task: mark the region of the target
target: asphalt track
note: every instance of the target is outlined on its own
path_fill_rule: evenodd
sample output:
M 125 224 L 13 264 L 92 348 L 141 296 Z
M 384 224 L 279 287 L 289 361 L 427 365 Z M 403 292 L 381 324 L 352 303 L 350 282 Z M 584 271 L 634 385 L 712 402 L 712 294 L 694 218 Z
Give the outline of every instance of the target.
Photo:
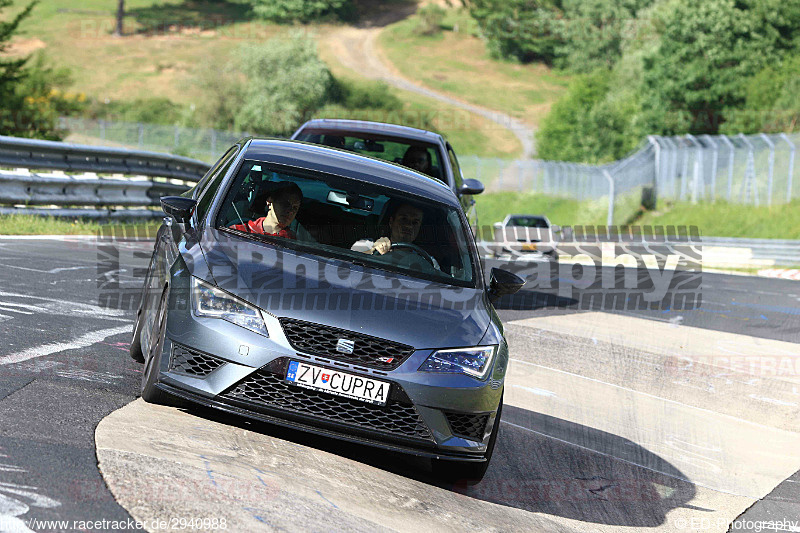
M 800 498 L 797 491 L 800 465 L 800 346 L 798 342 L 800 284 L 793 281 L 702 273 L 700 306 L 614 309 L 583 297 L 570 265 L 551 272 L 551 288 L 534 287 L 499 304 L 513 358 L 506 386 L 506 407 L 495 457 L 485 480 L 475 487 L 445 485 L 431 477 L 427 462 L 229 417 L 204 409 L 180 410 L 149 405 L 136 398 L 142 369 L 127 356 L 132 311 L 98 306 L 100 295 L 117 275 L 122 288 L 138 286 L 150 243 L 117 243 L 118 267 L 91 241 L 0 239 L 0 510 L 0 531 L 108 529 L 88 526 L 80 521 L 140 519 L 151 532 L 206 518 L 204 530 L 220 530 L 223 518 L 228 531 L 279 530 L 412 530 L 422 528 L 521 531 L 601 531 L 642 530 L 687 531 L 768 530 L 759 520 L 782 520 L 780 531 L 800 527 Z M 637 287 L 646 293 L 651 273 L 640 268 Z M 514 264 L 511 268 L 531 278 L 531 264 Z M 699 291 L 689 282 L 673 290 Z M 31 520 L 67 520 L 57 526 Z M 625 275 L 619 268 L 612 280 Z

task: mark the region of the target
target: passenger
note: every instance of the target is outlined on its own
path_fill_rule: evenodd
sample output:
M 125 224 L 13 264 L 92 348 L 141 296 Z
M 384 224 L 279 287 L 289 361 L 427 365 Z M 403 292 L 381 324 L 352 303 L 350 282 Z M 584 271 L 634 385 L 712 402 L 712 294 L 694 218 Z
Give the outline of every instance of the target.
M 297 235 L 289 227 L 294 220 L 301 205 L 303 198 L 302 192 L 297 184 L 290 182 L 279 182 L 269 194 L 266 205 L 266 215 L 255 220 L 251 220 L 246 223 L 230 226 L 231 229 L 252 233 L 277 236 L 289 239 L 297 239 Z
M 430 154 L 428 150 L 421 146 L 410 146 L 406 151 L 402 159 L 402 163 L 403 165 L 418 171 L 432 176 L 432 163 Z

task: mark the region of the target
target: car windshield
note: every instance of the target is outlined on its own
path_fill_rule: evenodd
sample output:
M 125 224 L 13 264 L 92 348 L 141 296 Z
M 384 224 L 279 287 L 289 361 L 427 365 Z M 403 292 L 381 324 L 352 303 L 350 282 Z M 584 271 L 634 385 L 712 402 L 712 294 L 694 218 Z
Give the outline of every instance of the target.
M 376 268 L 399 272 L 409 276 L 453 285 L 474 287 L 476 269 L 473 254 L 468 244 L 466 227 L 457 208 L 385 187 L 346 178 L 299 169 L 268 165 L 262 162 L 245 161 L 224 199 L 216 217 L 216 228 L 246 237 L 295 248 Z
M 380 135 L 329 130 L 312 129 L 303 131 L 298 135 L 297 140 L 308 142 L 351 151 L 406 166 L 435 178 L 445 183 L 444 170 L 437 145 L 420 141 L 411 141 L 407 139 Z

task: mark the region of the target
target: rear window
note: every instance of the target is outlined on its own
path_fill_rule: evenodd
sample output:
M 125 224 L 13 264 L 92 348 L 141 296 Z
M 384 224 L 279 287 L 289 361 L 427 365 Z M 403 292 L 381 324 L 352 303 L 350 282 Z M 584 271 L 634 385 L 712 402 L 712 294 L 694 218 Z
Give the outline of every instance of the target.
M 444 167 L 437 145 L 432 143 L 419 142 L 401 138 L 369 134 L 357 134 L 332 130 L 315 130 L 305 130 L 298 135 L 297 140 L 313 143 L 354 152 L 406 166 L 445 183 Z M 423 156 L 425 160 L 424 168 L 420 164 Z

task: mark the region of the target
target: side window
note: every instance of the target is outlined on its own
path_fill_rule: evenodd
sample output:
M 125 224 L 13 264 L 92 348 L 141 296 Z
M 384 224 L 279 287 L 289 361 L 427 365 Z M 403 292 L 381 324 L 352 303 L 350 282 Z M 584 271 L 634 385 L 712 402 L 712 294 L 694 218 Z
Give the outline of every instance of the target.
M 453 172 L 456 188 L 456 190 L 460 190 L 463 182 L 463 178 L 459 163 L 456 157 L 455 153 L 448 142 L 447 149 L 448 155 Z
M 206 214 L 208 209 L 212 202 L 223 178 L 227 172 L 238 151 L 238 146 L 230 149 L 217 164 L 213 172 L 206 181 L 205 189 L 200 192 L 198 203 L 196 210 L 196 215 L 198 220 L 202 220 Z

